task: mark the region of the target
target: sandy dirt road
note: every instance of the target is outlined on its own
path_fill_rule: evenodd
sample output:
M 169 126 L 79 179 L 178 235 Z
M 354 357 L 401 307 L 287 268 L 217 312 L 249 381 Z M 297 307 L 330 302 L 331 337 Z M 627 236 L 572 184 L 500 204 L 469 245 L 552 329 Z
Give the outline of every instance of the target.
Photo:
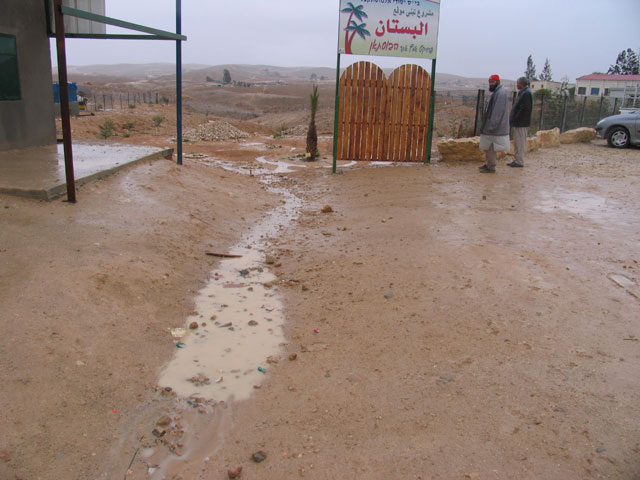
M 428 166 L 344 167 L 332 176 L 325 160 L 277 176 L 274 182 L 304 200 L 296 222 L 269 240 L 276 290 L 286 306 L 286 339 L 252 398 L 193 413 L 174 406 L 174 398 L 156 386 L 159 371 L 176 349 L 165 329 L 190 315 L 193 297 L 218 261 L 201 255 L 205 249 L 229 247 L 279 199 L 254 178 L 195 163 L 182 170 L 163 161 L 131 170 L 81 190 L 82 204 L 36 204 L 3 196 L 0 295 L 5 346 L 2 350 L 2 430 L 0 476 L 11 479 L 151 478 L 196 479 L 228 478 L 228 470 L 243 466 L 242 479 L 314 478 L 531 479 L 640 478 L 640 188 L 640 150 L 613 151 L 597 143 L 542 150 L 528 156 L 525 170 L 499 166 L 497 175 L 479 175 L 474 164 L 433 164 Z M 194 439 L 163 473 L 143 453 L 159 441 L 151 434 L 159 417 L 169 414 Z M 286 157 L 283 151 L 302 140 L 282 140 L 284 150 L 244 151 L 235 160 Z M 228 146 L 192 148 L 216 158 Z M 261 464 L 250 459 L 257 450 L 267 455 Z

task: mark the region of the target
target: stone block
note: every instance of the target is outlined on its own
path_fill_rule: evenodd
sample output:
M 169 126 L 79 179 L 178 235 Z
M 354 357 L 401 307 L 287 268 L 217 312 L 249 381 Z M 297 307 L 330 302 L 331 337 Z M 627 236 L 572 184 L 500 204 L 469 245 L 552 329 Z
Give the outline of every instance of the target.
M 469 138 L 465 138 L 439 141 L 437 145 L 439 151 L 441 155 L 442 161 L 469 161 L 473 162 L 477 161 L 481 162 L 485 162 L 485 154 L 479 147 L 480 137 L 471 137 Z
M 596 133 L 595 129 L 586 127 L 582 127 L 576 129 L 565 132 L 560 135 L 560 141 L 562 144 L 581 143 L 588 143 L 596 138 Z
M 539 141 L 540 148 L 552 148 L 560 146 L 560 132 L 559 128 L 555 128 L 551 130 L 542 130 L 537 132 L 537 137 Z

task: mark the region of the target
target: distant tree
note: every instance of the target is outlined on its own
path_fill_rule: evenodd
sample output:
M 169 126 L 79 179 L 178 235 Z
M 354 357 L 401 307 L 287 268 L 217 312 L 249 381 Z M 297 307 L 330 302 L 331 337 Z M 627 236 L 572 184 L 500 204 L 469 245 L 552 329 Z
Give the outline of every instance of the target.
M 640 74 L 640 65 L 638 56 L 630 47 L 626 51 L 624 50 L 619 53 L 615 64 L 611 65 L 607 73 L 610 74 L 629 75 L 636 74 Z
M 549 59 L 547 57 L 542 71 L 540 75 L 540 80 L 545 81 L 552 81 L 552 73 Z
M 316 73 L 312 73 L 310 77 L 311 82 L 312 81 L 316 81 L 317 79 L 318 78 Z
M 534 96 L 537 98 L 549 96 L 553 94 L 553 92 L 549 89 L 539 89 L 534 92 Z
M 536 73 L 536 69 L 535 65 L 533 61 L 532 55 L 529 55 L 528 59 L 527 60 L 527 66 L 525 72 L 525 76 L 528 80 L 530 82 L 536 80 L 537 80 Z
M 209 82 L 215 82 L 215 80 L 209 76 L 206 76 L 206 81 Z
M 311 107 L 311 118 L 307 134 L 306 147 L 307 154 L 309 155 L 309 160 L 314 160 L 318 152 L 318 142 L 315 121 L 318 105 L 319 96 L 318 91 L 318 86 L 314 84 L 312 94 L 310 95 Z
M 228 69 L 224 69 L 223 76 L 223 84 L 227 84 L 231 83 L 231 77 L 230 73 Z

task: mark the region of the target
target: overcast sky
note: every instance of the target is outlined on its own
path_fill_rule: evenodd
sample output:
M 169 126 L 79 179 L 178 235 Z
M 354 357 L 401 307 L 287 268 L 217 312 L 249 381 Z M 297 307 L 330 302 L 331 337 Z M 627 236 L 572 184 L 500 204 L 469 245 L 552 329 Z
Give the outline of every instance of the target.
M 606 72 L 621 50 L 631 48 L 640 52 L 640 0 L 539 0 L 532 2 L 517 0 L 441 0 L 437 71 L 471 77 L 485 77 L 496 72 L 504 78 L 515 79 L 525 71 L 527 55 L 532 54 L 539 75 L 548 56 L 555 81 L 566 76 L 573 82 L 576 77 L 598 71 Z M 182 0 L 182 32 L 189 37 L 183 48 L 183 62 L 213 65 L 235 63 L 287 66 L 320 66 L 335 67 L 338 35 L 338 0 L 226 0 Z M 175 43 L 162 41 L 68 40 L 68 65 L 170 62 L 175 61 Z M 175 32 L 175 0 L 106 0 L 107 16 Z M 373 58 L 373 61 L 384 67 L 400 65 L 413 60 Z M 342 55 L 342 67 L 362 58 Z M 430 68 L 429 59 L 415 62 Z M 55 66 L 55 44 L 52 42 L 52 58 Z M 109 26 L 108 32 L 125 33 Z

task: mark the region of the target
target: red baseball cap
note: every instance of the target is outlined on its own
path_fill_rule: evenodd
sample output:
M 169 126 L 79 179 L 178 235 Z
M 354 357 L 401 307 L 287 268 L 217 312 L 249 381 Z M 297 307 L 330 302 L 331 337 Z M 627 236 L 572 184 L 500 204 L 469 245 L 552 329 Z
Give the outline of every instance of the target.
M 489 76 L 489 80 L 494 81 L 500 82 L 500 77 L 496 74 Z

